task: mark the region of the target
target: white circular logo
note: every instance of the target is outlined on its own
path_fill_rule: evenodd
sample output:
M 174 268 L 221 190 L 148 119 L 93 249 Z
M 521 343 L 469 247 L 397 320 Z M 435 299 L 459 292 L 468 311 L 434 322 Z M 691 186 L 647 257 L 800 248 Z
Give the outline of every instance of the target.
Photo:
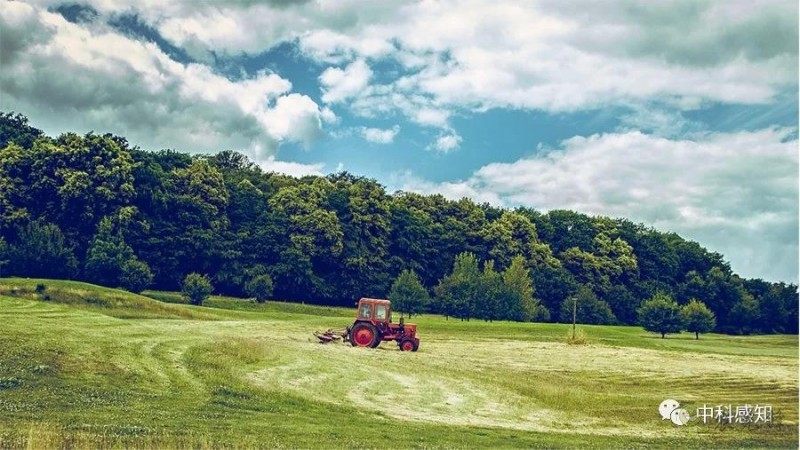
M 662 420 L 671 420 L 671 413 L 675 410 L 679 408 L 680 404 L 676 400 L 672 399 L 665 399 L 659 406 L 659 412 L 662 417 Z
M 670 416 L 671 420 L 674 424 L 682 426 L 687 424 L 690 419 L 690 415 L 686 410 L 682 408 L 677 409 L 673 410 Z

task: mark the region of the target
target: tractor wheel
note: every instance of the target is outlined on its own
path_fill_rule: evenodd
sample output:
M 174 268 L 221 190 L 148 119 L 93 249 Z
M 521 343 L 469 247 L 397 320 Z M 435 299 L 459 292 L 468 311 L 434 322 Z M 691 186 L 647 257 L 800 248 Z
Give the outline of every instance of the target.
M 418 347 L 415 341 L 410 339 L 405 339 L 401 341 L 400 340 L 399 347 L 401 351 L 417 351 Z
M 380 340 L 376 328 L 372 325 L 368 323 L 358 323 L 353 326 L 350 332 L 350 339 L 352 346 L 367 347 L 374 347 Z

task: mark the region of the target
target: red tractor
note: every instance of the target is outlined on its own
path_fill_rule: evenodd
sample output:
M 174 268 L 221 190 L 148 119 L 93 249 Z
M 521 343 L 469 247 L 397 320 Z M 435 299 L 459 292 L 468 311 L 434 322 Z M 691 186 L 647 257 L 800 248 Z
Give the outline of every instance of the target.
M 363 298 L 359 300 L 356 320 L 347 330 L 347 336 L 353 346 L 368 347 L 376 348 L 382 341 L 396 341 L 401 351 L 417 351 L 419 346 L 419 339 L 416 335 L 416 325 L 404 323 L 402 316 L 398 325 L 391 322 L 391 301 L 380 299 Z
M 349 341 L 354 346 L 375 348 L 383 341 L 396 341 L 401 351 L 418 351 L 420 339 L 416 336 L 416 324 L 405 323 L 401 316 L 399 324 L 391 323 L 391 301 L 382 299 L 360 298 L 355 322 L 344 330 L 330 330 L 314 333 L 321 343 L 328 343 L 334 341 Z

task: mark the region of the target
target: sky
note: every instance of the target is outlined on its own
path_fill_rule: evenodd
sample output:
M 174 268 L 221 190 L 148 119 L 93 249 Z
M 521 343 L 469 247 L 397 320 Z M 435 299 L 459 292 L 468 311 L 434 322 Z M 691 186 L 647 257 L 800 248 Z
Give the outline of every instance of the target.
M 298 176 L 346 171 L 379 180 L 389 189 L 466 198 L 505 207 L 528 206 L 541 210 L 570 209 L 589 214 L 628 218 L 663 231 L 673 231 L 725 256 L 739 275 L 788 282 L 798 281 L 798 2 L 790 0 L 650 1 L 355 1 L 351 0 L 206 2 L 166 0 L 37 1 L 0 3 L 0 110 L 21 112 L 50 136 L 68 131 L 116 133 L 145 150 L 173 149 L 197 154 L 236 149 L 267 170 Z

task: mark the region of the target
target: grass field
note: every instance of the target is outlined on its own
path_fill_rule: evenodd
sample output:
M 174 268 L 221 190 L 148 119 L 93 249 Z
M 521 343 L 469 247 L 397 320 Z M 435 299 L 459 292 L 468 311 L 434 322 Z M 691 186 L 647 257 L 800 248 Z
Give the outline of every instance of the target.
M 213 297 L 204 308 L 178 304 L 178 295 L 146 291 L 151 298 L 81 283 L 45 280 L 0 279 L 0 447 L 315 447 L 662 447 L 798 447 L 798 336 L 754 336 L 750 337 L 674 335 L 663 340 L 636 327 L 582 327 L 588 338 L 588 345 L 566 345 L 568 325 L 464 322 L 433 316 L 416 317 L 422 342 L 418 353 L 399 352 L 391 342 L 373 350 L 338 344 L 316 345 L 312 330 L 346 326 L 352 320 L 354 310 L 274 302 L 258 305 L 244 300 Z M 660 418 L 657 407 L 664 398 L 675 398 L 692 413 L 701 405 L 772 405 L 775 423 L 763 426 L 702 424 L 695 420 L 682 428 Z M 39 282 L 48 286 L 44 294 L 34 292 Z

